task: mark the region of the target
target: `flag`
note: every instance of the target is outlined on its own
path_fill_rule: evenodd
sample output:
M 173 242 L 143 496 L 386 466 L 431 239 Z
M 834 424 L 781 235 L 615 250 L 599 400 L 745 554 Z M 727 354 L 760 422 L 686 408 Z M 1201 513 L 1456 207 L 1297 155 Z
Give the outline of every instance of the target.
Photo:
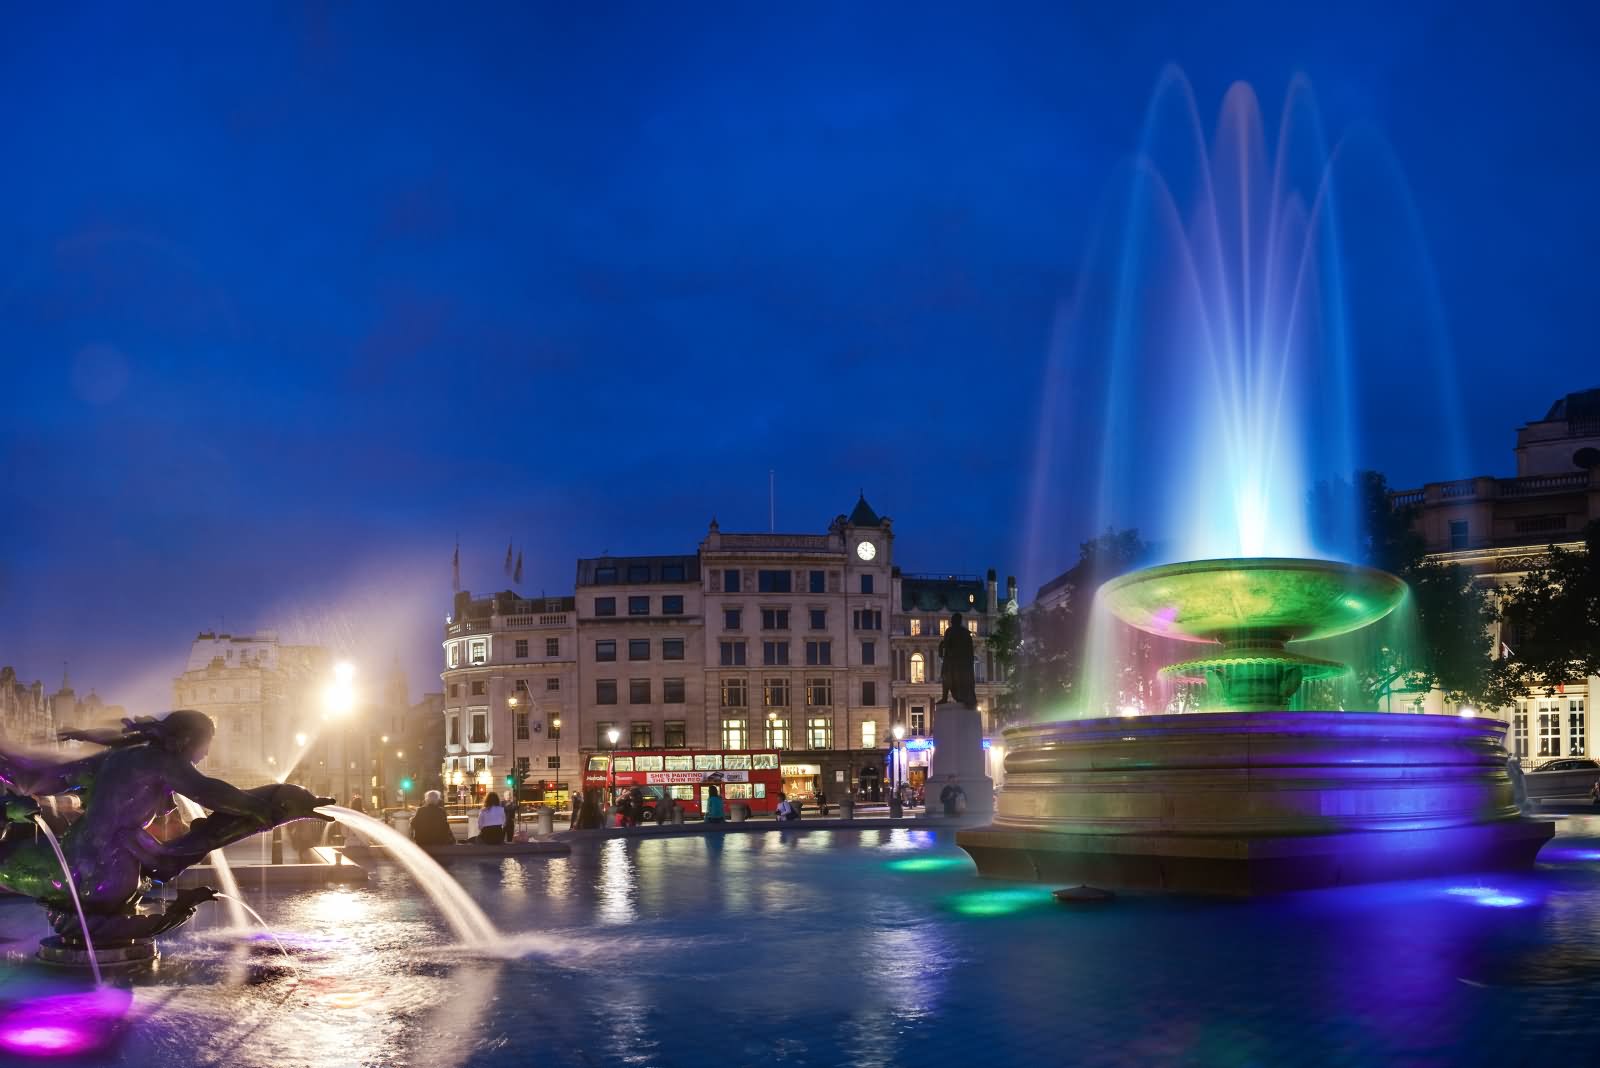
M 514 584 L 520 584 L 523 580 L 523 555 L 520 550 L 517 554 L 514 573 Z
M 460 579 L 459 541 L 457 541 L 452 560 L 453 580 L 453 592 L 459 592 L 461 588 Z
M 512 574 L 513 570 L 513 552 L 512 543 L 508 540 L 508 546 L 504 564 L 504 568 L 505 572 L 508 576 Z
M 1501 659 L 1505 659 L 1513 657 L 1514 653 L 1506 643 L 1503 640 L 1500 645 Z

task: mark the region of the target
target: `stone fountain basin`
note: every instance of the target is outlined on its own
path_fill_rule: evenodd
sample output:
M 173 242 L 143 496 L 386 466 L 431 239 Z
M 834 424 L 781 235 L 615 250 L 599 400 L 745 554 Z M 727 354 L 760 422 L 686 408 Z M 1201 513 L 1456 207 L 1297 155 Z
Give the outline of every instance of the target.
M 1193 641 L 1215 641 L 1255 633 L 1286 641 L 1328 638 L 1367 626 L 1391 612 L 1405 596 L 1405 584 L 1393 575 L 1366 567 L 1322 560 L 1287 558 L 1250 558 L 1191 561 L 1154 567 L 1124 575 L 1101 586 L 1100 594 L 1116 617 L 1151 634 Z
M 992 825 L 958 832 L 957 839 L 985 875 L 1133 889 L 1242 895 L 1425 875 L 1529 867 L 1554 824 L 1520 817 L 1501 742 L 1506 725 L 1490 719 L 1432 715 L 1321 711 L 1175 714 L 1067 721 L 1008 729 L 1005 782 Z

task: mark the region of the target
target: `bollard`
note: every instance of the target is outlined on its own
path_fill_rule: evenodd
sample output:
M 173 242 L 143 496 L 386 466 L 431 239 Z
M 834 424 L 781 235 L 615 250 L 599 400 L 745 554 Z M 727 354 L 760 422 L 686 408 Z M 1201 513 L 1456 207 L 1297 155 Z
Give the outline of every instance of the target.
M 903 805 L 898 795 L 891 795 L 889 803 L 889 818 L 902 818 L 904 814 Z
M 547 836 L 553 833 L 553 814 L 551 809 L 547 807 L 541 807 L 536 814 L 536 833 L 541 836 Z
M 855 800 L 850 797 L 844 797 L 839 803 L 840 817 L 847 821 L 852 821 L 854 817 Z
M 271 840 L 271 863 L 280 866 L 283 862 L 283 843 L 282 824 L 273 828 Z
M 685 813 L 681 806 L 674 806 L 672 814 L 672 822 L 676 825 L 683 825 L 685 822 Z
M 728 817 L 729 821 L 736 823 L 743 822 L 747 820 L 751 811 L 748 806 L 740 803 L 727 804 Z

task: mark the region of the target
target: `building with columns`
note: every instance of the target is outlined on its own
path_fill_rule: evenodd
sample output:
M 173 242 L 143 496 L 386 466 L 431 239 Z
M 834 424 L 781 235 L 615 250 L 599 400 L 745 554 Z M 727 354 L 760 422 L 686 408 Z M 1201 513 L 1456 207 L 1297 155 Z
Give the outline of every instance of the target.
M 1413 528 L 1423 538 L 1430 559 L 1466 567 L 1485 585 L 1493 589 L 1508 588 L 1544 561 L 1550 544 L 1581 552 L 1585 526 L 1600 519 L 1600 388 L 1565 395 L 1554 402 L 1542 419 L 1532 421 L 1516 431 L 1516 476 L 1508 478 L 1484 476 L 1433 483 L 1391 494 L 1393 507 L 1413 510 Z M 1531 766 L 1558 756 L 1586 756 L 1599 754 L 1592 719 L 1600 692 L 1600 678 L 1572 679 L 1553 694 L 1529 694 L 1505 715 L 1511 725 L 1507 748 Z M 1420 711 L 1446 712 L 1440 692 L 1410 695 L 1410 706 Z M 1493 649 L 1515 648 L 1515 636 L 1498 631 L 1492 635 Z

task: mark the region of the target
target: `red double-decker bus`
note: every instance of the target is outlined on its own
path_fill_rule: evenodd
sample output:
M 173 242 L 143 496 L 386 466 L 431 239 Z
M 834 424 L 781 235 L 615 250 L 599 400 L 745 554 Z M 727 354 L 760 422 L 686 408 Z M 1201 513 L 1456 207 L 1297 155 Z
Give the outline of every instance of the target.
M 716 785 L 726 802 L 747 804 L 753 813 L 775 811 L 782 785 L 778 750 L 619 750 L 612 753 L 593 753 L 588 757 L 584 778 L 584 788 L 607 790 L 614 786 L 618 797 L 639 786 L 645 796 L 644 820 L 655 819 L 655 806 L 671 796 L 689 817 L 703 814 L 707 788 Z

